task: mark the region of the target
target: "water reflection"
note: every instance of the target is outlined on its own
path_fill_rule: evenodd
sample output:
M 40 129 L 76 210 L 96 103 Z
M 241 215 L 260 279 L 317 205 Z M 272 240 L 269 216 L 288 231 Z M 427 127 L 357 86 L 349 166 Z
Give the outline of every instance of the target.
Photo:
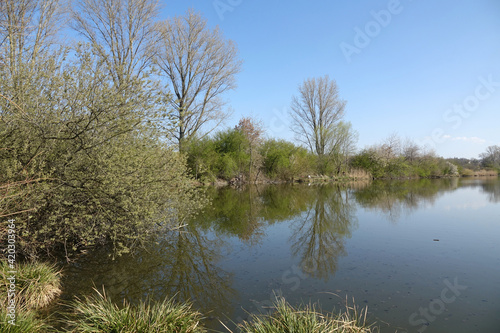
M 267 285 L 262 280 L 273 280 L 276 286 L 283 287 L 283 271 L 289 267 L 267 267 L 266 273 L 252 272 L 252 281 L 241 271 L 246 262 L 256 262 L 256 258 L 244 252 L 250 248 L 262 258 L 274 256 L 264 244 L 282 240 L 281 248 L 277 247 L 286 261 L 289 252 L 290 262 L 298 263 L 304 274 L 311 278 L 325 281 L 333 279 L 337 271 L 339 259 L 347 255 L 346 242 L 358 228 L 357 209 L 358 205 L 366 209 L 382 213 L 389 220 L 395 222 L 425 205 L 434 205 L 438 197 L 461 187 L 476 187 L 486 194 L 491 202 L 500 202 L 500 184 L 497 180 L 461 179 L 452 179 L 407 181 L 376 181 L 370 184 L 340 185 L 336 184 L 314 185 L 292 185 L 249 186 L 241 189 L 224 188 L 220 189 L 213 188 L 207 189 L 213 203 L 193 220 L 188 222 L 188 229 L 181 233 L 173 232 L 161 236 L 158 242 L 138 253 L 111 260 L 105 251 L 96 252 L 65 268 L 63 284 L 66 298 L 90 294 L 93 286 L 99 288 L 104 285 L 109 296 L 118 303 L 124 298 L 133 303 L 146 297 L 161 300 L 166 297 L 176 297 L 181 300 L 192 300 L 203 313 L 209 316 L 231 317 L 238 299 L 242 302 L 253 297 L 250 293 L 257 293 L 252 284 L 261 289 Z M 272 226 L 287 233 L 284 238 L 270 239 L 265 235 Z M 229 263 L 232 257 L 232 251 L 238 242 L 245 251 L 238 252 L 238 264 Z M 241 289 L 234 289 L 239 284 Z
M 391 222 L 396 223 L 403 216 L 407 216 L 421 207 L 428 205 L 434 205 L 437 198 L 447 192 L 455 190 L 458 186 L 459 182 L 458 178 L 451 178 L 447 179 L 432 179 L 383 181 L 383 180 L 374 181 L 372 185 L 359 190 L 354 193 L 356 200 L 362 207 L 380 212 Z
M 291 237 L 293 255 L 300 258 L 302 271 L 317 278 L 326 279 L 335 272 L 338 257 L 346 254 L 344 248 L 344 239 L 351 236 L 351 231 L 356 223 L 354 202 L 349 196 L 349 192 L 337 184 L 320 185 L 306 186 L 301 185 L 295 186 L 286 185 L 270 186 L 251 186 L 241 189 L 224 188 L 212 191 L 212 204 L 197 220 L 197 225 L 214 230 L 220 235 L 229 236 L 236 236 L 245 243 L 256 244 L 263 235 L 267 225 L 293 220 L 293 227 L 294 231 Z
M 496 178 L 483 180 L 480 184 L 482 191 L 488 195 L 488 200 L 491 202 L 496 203 L 500 202 L 500 182 L 496 181 Z
M 291 239 L 293 244 L 291 249 L 294 256 L 300 257 L 302 270 L 311 276 L 320 279 L 326 280 L 336 272 L 338 257 L 346 255 L 344 247 L 344 241 L 347 237 L 351 237 L 352 230 L 357 224 L 357 219 L 355 216 L 355 206 L 350 196 L 350 191 L 342 191 L 339 187 L 325 186 L 319 186 L 317 189 L 310 207 L 306 212 L 296 219 L 294 226 L 294 230 Z
M 173 232 L 162 236 L 158 242 L 133 255 L 128 255 L 112 260 L 104 253 L 93 253 L 84 260 L 65 268 L 63 286 L 66 297 L 87 295 L 92 293 L 92 287 L 99 289 L 105 287 L 107 295 L 118 304 L 123 298 L 132 303 L 145 298 L 159 300 L 174 297 L 180 300 L 193 300 L 196 307 L 206 313 L 230 313 L 228 306 L 237 293 L 232 287 L 232 275 L 216 265 L 221 256 L 221 250 L 224 245 L 222 240 L 208 235 L 194 228 L 190 228 L 187 232 Z
M 275 186 L 248 186 L 244 188 L 235 189 L 227 187 L 218 189 L 212 188 L 208 193 L 211 198 L 212 204 L 208 207 L 192 222 L 199 228 L 215 231 L 220 237 L 235 236 L 242 241 L 251 245 L 257 244 L 264 235 L 265 226 L 290 219 L 308 208 L 311 200 L 315 200 L 316 194 L 311 192 L 307 187 L 301 186 L 273 185 Z

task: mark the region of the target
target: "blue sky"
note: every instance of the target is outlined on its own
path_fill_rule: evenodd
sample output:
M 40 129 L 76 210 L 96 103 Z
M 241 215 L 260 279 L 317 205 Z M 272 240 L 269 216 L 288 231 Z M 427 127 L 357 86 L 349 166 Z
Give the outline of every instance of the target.
M 237 43 L 243 63 L 243 70 L 238 77 L 238 88 L 226 95 L 234 112 L 225 125 L 234 126 L 242 116 L 251 116 L 263 121 L 268 136 L 293 140 L 287 115 L 292 97 L 306 78 L 327 75 L 337 81 L 341 98 L 347 100 L 345 120 L 350 121 L 359 134 L 358 148 L 362 148 L 382 141 L 393 133 L 434 149 L 441 157 L 476 157 L 490 145 L 500 145 L 500 0 L 462 1 L 458 0 L 342 1 L 323 0 L 319 1 L 203 0 L 184 0 L 180 1 L 164 1 L 162 18 L 184 14 L 189 7 L 201 13 L 212 27 L 218 25 L 226 37 Z

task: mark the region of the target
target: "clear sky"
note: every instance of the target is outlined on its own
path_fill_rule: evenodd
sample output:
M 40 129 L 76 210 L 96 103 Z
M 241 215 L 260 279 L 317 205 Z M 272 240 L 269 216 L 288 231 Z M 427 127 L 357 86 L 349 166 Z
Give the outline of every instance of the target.
M 234 112 L 225 125 L 234 126 L 242 116 L 252 116 L 263 121 L 268 136 L 293 140 L 287 115 L 292 97 L 306 78 L 327 75 L 337 81 L 341 98 L 347 100 L 345 120 L 350 121 L 359 134 L 358 147 L 362 148 L 382 141 L 393 133 L 431 147 L 442 157 L 476 157 L 490 145 L 500 145 L 500 0 L 389 0 L 334 1 L 330 0 L 299 1 L 227 0 L 165 0 L 161 18 L 184 14 L 188 8 L 193 8 L 205 17 L 211 27 L 218 25 L 226 37 L 237 43 L 244 66 L 238 77 L 238 89 L 226 95 Z

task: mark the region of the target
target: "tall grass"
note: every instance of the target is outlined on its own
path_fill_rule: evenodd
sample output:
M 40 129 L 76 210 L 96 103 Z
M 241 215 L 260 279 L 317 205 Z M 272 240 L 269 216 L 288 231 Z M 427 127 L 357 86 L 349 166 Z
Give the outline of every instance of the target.
M 67 321 L 73 332 L 91 333 L 106 332 L 134 333 L 138 332 L 171 333 L 196 333 L 206 332 L 199 322 L 202 318 L 201 314 L 193 310 L 189 304 L 177 304 L 171 299 L 166 299 L 161 303 L 140 302 L 136 307 L 124 301 L 123 307 L 119 307 L 108 298 L 103 290 L 102 294 L 96 290 L 96 294 L 81 300 L 76 300 L 72 306 L 76 319 Z
M 240 325 L 241 332 L 246 333 L 283 333 L 287 332 L 302 333 L 368 333 L 377 331 L 379 329 L 366 325 L 367 308 L 360 311 L 354 306 L 347 306 L 347 311 L 340 314 L 329 314 L 325 315 L 316 310 L 315 305 L 307 305 L 296 309 L 289 304 L 282 298 L 277 298 L 274 305 L 275 311 L 270 315 L 252 315 L 251 320 Z
M 53 328 L 45 323 L 42 319 L 38 318 L 36 313 L 32 310 L 28 310 L 21 308 L 16 308 L 15 319 L 15 326 L 9 323 L 10 318 L 7 315 L 7 309 L 3 307 L 0 310 L 0 333 L 25 333 L 29 332 L 38 333 L 53 332 Z
M 0 269 L 1 273 L 0 278 L 2 286 L 0 290 L 0 297 L 2 304 L 2 308 L 6 306 L 7 298 L 7 288 L 5 287 L 9 282 L 7 278 L 13 275 L 15 279 L 16 304 L 28 310 L 35 309 L 40 309 L 46 306 L 56 298 L 61 292 L 60 273 L 55 266 L 49 264 L 37 262 L 28 262 L 17 265 L 14 270 L 15 274 L 8 273 L 11 269 L 6 261 L 0 262 Z
M 22 263 L 11 269 L 5 260 L 0 263 L 0 281 L 1 285 L 0 292 L 0 333 L 33 332 L 50 332 L 52 328 L 39 318 L 36 311 L 46 306 L 54 300 L 61 293 L 60 273 L 53 265 L 37 262 L 30 262 Z M 8 311 L 7 307 L 9 298 L 8 297 L 9 282 L 8 278 L 12 276 L 16 279 L 12 281 L 15 286 L 15 325 L 9 323 Z M 8 273 L 13 270 L 16 273 Z
M 476 177 L 487 176 L 498 176 L 499 172 L 500 171 L 494 170 L 485 170 L 487 169 L 475 170 L 475 171 L 470 169 L 464 168 L 461 172 L 461 176 L 468 177 L 472 177 L 472 176 Z

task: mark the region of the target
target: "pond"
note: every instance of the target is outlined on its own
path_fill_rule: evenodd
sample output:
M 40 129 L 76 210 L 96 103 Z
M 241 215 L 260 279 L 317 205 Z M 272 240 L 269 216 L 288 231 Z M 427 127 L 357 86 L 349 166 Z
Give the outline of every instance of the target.
M 250 313 L 267 312 L 276 295 L 282 295 L 293 305 L 318 302 L 323 311 L 340 311 L 347 300 L 368 309 L 370 321 L 377 321 L 383 332 L 500 332 L 500 181 L 496 178 L 455 178 L 449 179 L 394 181 L 375 181 L 371 183 L 249 186 L 241 189 L 227 188 L 207 189 L 213 204 L 189 223 L 186 232 L 163 235 L 159 243 L 134 256 L 123 256 L 113 261 L 104 253 L 95 253 L 87 259 L 64 267 L 64 299 L 91 294 L 93 287 L 106 289 L 107 295 L 119 303 L 124 298 L 133 303 L 142 298 L 161 299 L 174 296 L 182 300 L 189 299 L 207 318 L 205 323 L 209 327 L 223 331 L 218 318 L 233 329 L 235 323 L 248 319 Z

